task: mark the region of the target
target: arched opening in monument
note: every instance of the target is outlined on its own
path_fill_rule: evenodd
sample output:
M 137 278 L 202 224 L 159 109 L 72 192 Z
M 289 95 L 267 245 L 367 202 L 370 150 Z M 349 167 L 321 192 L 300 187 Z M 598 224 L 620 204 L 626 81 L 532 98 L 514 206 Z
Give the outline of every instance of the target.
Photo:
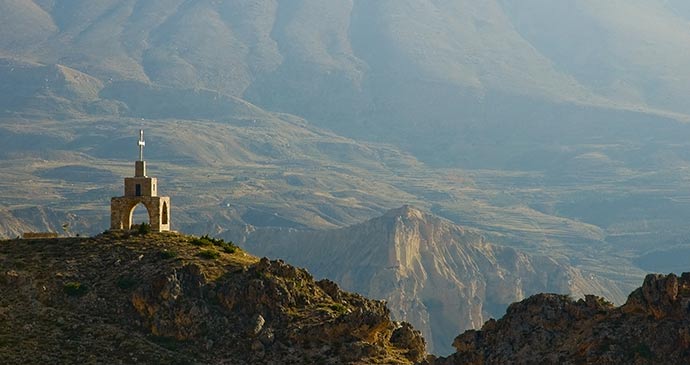
M 168 211 L 167 202 L 163 202 L 161 218 L 161 222 L 163 225 L 167 225 L 168 223 Z
M 151 224 L 150 215 L 147 207 L 143 203 L 139 203 L 133 207 L 130 213 L 130 217 L 129 221 L 130 229 L 135 225 L 139 225 L 144 222 L 150 225 Z

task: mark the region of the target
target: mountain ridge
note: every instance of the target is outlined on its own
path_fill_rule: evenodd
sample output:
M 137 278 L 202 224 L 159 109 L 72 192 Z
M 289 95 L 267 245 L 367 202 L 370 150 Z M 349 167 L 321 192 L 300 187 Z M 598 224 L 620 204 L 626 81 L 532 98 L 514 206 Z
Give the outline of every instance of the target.
M 637 65 L 630 54 L 665 53 L 690 39 L 686 31 L 675 31 L 683 15 L 675 4 L 648 2 L 644 4 L 615 3 L 619 10 L 600 13 L 599 5 L 588 1 L 581 5 L 551 4 L 535 0 L 522 9 L 500 0 L 486 3 L 381 2 L 376 4 L 355 1 L 339 4 L 321 4 L 309 0 L 287 5 L 263 1 L 252 4 L 192 3 L 180 0 L 164 2 L 104 2 L 100 4 L 5 3 L 7 35 L 0 49 L 18 58 L 51 64 L 61 63 L 102 80 L 136 81 L 180 88 L 205 88 L 248 100 L 266 109 L 294 113 L 336 129 L 344 119 L 357 119 L 336 101 L 354 105 L 358 114 L 380 107 L 367 101 L 370 90 L 381 95 L 376 98 L 403 108 L 407 98 L 382 89 L 383 83 L 404 81 L 425 89 L 425 79 L 440 84 L 430 90 L 443 91 L 442 82 L 452 86 L 453 92 L 470 94 L 467 100 L 480 101 L 496 92 L 573 102 L 664 111 L 688 118 L 688 111 L 675 98 L 688 75 L 669 56 L 662 66 L 640 57 Z M 670 19 L 675 26 L 659 27 L 656 32 L 642 32 L 620 15 L 626 11 L 651 24 L 660 24 L 660 19 Z M 645 95 L 644 88 L 654 80 L 629 72 L 626 68 L 638 67 L 657 77 L 658 88 L 668 97 Z M 604 82 L 589 59 L 571 53 L 582 54 L 609 66 L 609 76 Z M 601 27 L 610 38 L 595 36 L 593 42 L 582 42 L 582 37 Z M 616 42 L 620 47 L 609 47 L 624 34 L 639 37 L 641 42 Z M 552 25 L 553 34 L 545 34 L 529 21 Z M 17 31 L 24 24 L 39 24 L 34 33 Z M 550 19 L 562 19 L 566 13 L 577 20 L 548 23 Z M 306 102 L 311 96 L 320 99 L 320 106 Z M 418 102 L 429 116 L 434 111 Z M 626 66 L 613 67 L 612 59 Z M 271 91 L 277 88 L 284 91 L 280 96 Z M 559 36 L 562 43 L 549 38 Z M 331 122 L 327 116 L 339 116 Z M 524 12 L 529 8 L 540 12 Z

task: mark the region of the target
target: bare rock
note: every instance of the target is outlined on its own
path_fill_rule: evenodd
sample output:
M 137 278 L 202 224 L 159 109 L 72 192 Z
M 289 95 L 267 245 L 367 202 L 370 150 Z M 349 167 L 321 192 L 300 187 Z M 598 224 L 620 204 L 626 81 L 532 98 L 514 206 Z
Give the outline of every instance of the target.
M 453 355 L 433 360 L 434 365 L 467 364 L 672 364 L 687 363 L 690 353 L 690 313 L 688 305 L 690 298 L 690 273 L 679 277 L 675 275 L 647 275 L 641 288 L 632 292 L 626 304 L 620 307 L 615 307 L 603 298 L 589 295 L 582 299 L 575 301 L 566 296 L 551 294 L 540 294 L 511 305 L 502 319 L 486 322 L 482 329 L 467 331 L 457 337 L 453 344 L 457 351 Z
M 269 346 L 274 343 L 275 339 L 275 335 L 273 330 L 270 328 L 264 328 L 261 332 L 259 336 L 259 340 L 266 346 Z
M 264 350 L 264 346 L 261 341 L 257 340 L 255 340 L 254 342 L 253 340 L 251 347 L 252 351 L 259 352 L 263 352 Z
M 426 355 L 426 344 L 420 332 L 416 330 L 408 322 L 402 322 L 399 327 L 394 330 L 390 339 L 391 343 L 397 347 L 403 349 L 407 349 L 405 356 L 410 360 L 416 362 L 422 361 Z
M 259 334 L 262 330 L 265 323 L 265 319 L 259 314 L 257 314 L 254 319 L 254 323 L 250 333 L 251 336 L 258 336 Z
M 629 297 L 622 310 L 629 313 L 646 313 L 653 316 L 658 319 L 666 317 L 680 318 L 687 314 L 688 306 L 688 302 L 690 299 L 690 274 L 684 273 L 681 277 L 671 274 L 666 276 L 658 274 L 651 274 L 647 275 L 641 288 L 634 291 Z

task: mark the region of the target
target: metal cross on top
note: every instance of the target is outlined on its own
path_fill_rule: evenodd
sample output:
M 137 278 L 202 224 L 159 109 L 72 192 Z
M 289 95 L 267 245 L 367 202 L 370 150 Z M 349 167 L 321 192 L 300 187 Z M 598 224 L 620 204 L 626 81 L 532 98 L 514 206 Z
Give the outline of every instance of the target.
M 139 150 L 139 161 L 143 161 L 143 149 L 145 145 L 144 136 L 144 132 L 142 128 L 140 131 L 140 137 L 138 142 Z

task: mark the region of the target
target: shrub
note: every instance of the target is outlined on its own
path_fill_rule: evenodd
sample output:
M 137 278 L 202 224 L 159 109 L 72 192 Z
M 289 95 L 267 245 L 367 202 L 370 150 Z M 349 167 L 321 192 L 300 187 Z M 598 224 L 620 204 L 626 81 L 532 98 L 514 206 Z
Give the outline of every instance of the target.
M 70 296 L 81 296 L 85 295 L 88 291 L 88 287 L 85 285 L 81 283 L 77 282 L 69 282 L 65 284 L 64 284 L 63 288 L 66 294 Z
M 137 233 L 140 235 L 145 235 L 151 232 L 151 227 L 149 223 L 143 222 L 138 226 Z
M 174 338 L 165 337 L 161 336 L 150 336 L 151 340 L 155 343 L 164 348 L 168 350 L 175 351 L 179 349 L 179 347 L 180 341 L 178 341 Z
M 216 259 L 220 257 L 220 253 L 214 250 L 208 249 L 200 251 L 198 255 L 198 256 L 205 259 Z
M 122 276 L 118 278 L 117 283 L 118 288 L 125 290 L 129 289 L 135 286 L 138 282 L 136 279 L 130 276 Z
M 655 357 L 654 353 L 651 350 L 646 344 L 641 343 L 639 344 L 633 348 L 633 351 L 639 355 L 641 357 L 646 359 L 650 359 Z
M 233 242 L 229 241 L 227 242 L 222 239 L 210 237 L 208 235 L 204 235 L 197 238 L 193 238 L 191 241 L 192 244 L 198 246 L 215 246 L 220 248 L 223 252 L 232 254 L 236 252 L 238 248 Z
M 602 297 L 598 298 L 598 303 L 603 306 L 611 308 L 615 306 L 612 302 Z
M 343 314 L 347 312 L 347 309 L 343 304 L 339 303 L 333 303 L 328 306 L 330 309 L 338 313 L 339 314 Z
M 231 254 L 236 252 L 237 251 L 237 247 L 234 244 L 226 242 L 223 242 L 219 247 L 226 253 L 227 253 Z
M 191 243 L 196 246 L 213 246 L 213 242 L 207 237 L 209 236 L 201 236 L 203 237 L 196 238 L 196 237 L 191 240 Z
M 171 259 L 177 257 L 178 253 L 174 251 L 164 250 L 165 251 L 161 251 L 160 254 L 161 258 L 166 259 Z

